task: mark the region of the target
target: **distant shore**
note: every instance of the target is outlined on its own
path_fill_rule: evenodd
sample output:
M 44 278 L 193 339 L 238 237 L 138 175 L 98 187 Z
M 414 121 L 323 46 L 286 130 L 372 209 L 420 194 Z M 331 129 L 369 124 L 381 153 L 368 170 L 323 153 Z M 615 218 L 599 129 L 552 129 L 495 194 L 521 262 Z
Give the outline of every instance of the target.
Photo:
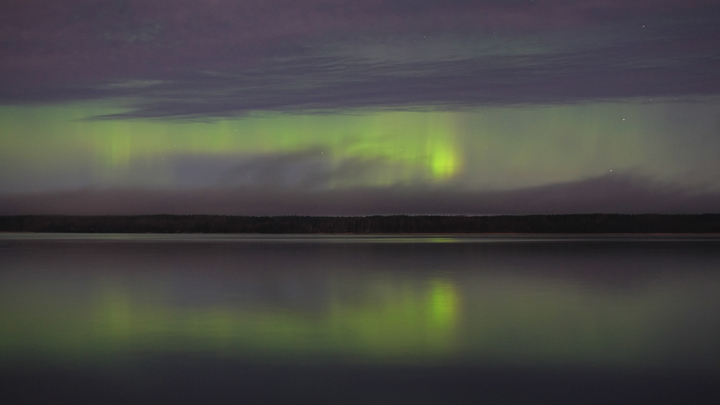
M 637 215 L 617 214 L 570 214 L 566 215 L 442 216 L 417 216 L 399 215 L 377 216 L 244 216 L 202 215 L 83 216 L 58 216 L 42 215 L 0 216 L 0 232 L 97 233 L 250 233 L 273 234 L 352 234 L 405 233 L 409 234 L 432 233 L 467 233 L 471 234 L 488 233 L 720 233 L 720 214 L 674 215 L 648 214 Z

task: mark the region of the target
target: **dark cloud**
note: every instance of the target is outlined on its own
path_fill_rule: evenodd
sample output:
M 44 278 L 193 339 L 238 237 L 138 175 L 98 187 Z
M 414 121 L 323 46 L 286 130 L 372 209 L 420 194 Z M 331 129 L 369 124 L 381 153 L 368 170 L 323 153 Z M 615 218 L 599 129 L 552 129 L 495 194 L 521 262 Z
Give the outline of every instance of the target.
M 397 163 L 381 158 L 367 158 L 353 157 L 341 158 L 334 156 L 331 150 L 318 146 L 296 151 L 247 155 L 179 155 L 168 157 L 166 161 L 172 169 L 174 187 L 185 189 L 211 186 L 223 188 L 252 187 L 262 187 L 266 189 L 313 190 L 324 190 L 350 184 L 370 184 L 385 173 L 401 170 Z M 130 171 L 137 170 L 139 178 L 146 169 L 141 160 L 130 165 Z
M 170 214 L 291 215 L 439 214 L 520 214 L 615 213 L 701 213 L 716 212 L 720 204 L 720 193 L 713 191 L 700 192 L 671 185 L 649 182 L 645 179 L 622 176 L 607 176 L 583 181 L 506 191 L 476 192 L 421 188 L 361 188 L 307 191 L 276 188 L 246 187 L 231 189 L 200 189 L 181 191 L 133 190 L 90 190 L 0 195 L 0 215 L 33 214 L 54 214 L 87 215 L 114 214 L 120 215 L 165 213 Z
M 310 190 L 326 190 L 338 185 L 367 183 L 383 174 L 398 168 L 393 167 L 393 163 L 380 158 L 365 159 L 357 158 L 333 159 L 331 151 L 318 147 L 285 154 L 272 154 L 256 156 L 248 159 L 243 159 L 231 168 L 223 173 L 220 183 L 224 186 L 253 186 Z
M 321 148 L 314 148 L 285 154 L 273 154 L 261 155 L 239 160 L 236 164 L 221 173 L 220 182 L 223 186 L 247 186 L 268 185 L 275 188 L 304 188 L 315 189 L 321 187 L 326 187 L 330 177 L 331 163 Z
M 682 98 L 720 94 L 720 24 L 720 6 L 716 2 L 626 1 L 505 1 L 474 2 L 462 1 L 310 1 L 306 2 L 258 1 L 172 2 L 99 2 L 67 1 L 64 6 L 38 1 L 6 4 L 0 46 L 0 103 L 46 103 L 113 98 L 129 103 L 130 111 L 103 118 L 198 118 L 235 116 L 255 111 L 324 112 L 354 108 L 455 109 L 483 105 L 569 103 L 630 98 Z

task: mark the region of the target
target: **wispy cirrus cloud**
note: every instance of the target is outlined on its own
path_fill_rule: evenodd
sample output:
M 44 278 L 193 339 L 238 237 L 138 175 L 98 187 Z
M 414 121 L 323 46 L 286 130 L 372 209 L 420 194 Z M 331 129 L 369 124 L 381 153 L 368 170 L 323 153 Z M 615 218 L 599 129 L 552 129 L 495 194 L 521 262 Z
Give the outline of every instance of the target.
M 121 101 L 127 111 L 101 118 L 205 118 L 237 116 L 256 111 L 295 112 L 388 108 L 395 109 L 458 109 L 487 105 L 556 104 L 632 98 L 688 98 L 720 94 L 720 42 L 720 4 L 708 1 L 679 2 L 617 1 L 510 1 L 469 2 L 403 1 L 315 1 L 298 3 L 277 1 L 209 2 L 148 2 L 122 1 L 103 3 L 72 1 L 62 3 L 39 1 L 6 3 L 0 52 L 0 103 L 9 104 L 111 99 Z

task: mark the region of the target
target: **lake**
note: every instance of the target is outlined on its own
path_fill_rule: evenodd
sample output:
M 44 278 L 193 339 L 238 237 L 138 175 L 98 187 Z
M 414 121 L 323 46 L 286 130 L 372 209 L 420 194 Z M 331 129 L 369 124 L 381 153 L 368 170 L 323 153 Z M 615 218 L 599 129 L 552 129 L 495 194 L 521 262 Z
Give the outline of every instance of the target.
M 632 403 L 720 403 L 720 237 L 692 235 L 400 235 L 360 236 L 288 235 L 24 234 L 0 233 L 0 403 L 296 403 L 319 404 Z

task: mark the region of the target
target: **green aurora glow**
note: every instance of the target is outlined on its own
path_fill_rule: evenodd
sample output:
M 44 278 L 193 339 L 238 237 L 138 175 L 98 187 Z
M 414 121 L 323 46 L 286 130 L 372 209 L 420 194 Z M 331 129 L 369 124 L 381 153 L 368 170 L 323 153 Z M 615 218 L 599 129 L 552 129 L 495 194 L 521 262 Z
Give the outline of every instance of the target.
M 181 122 L 126 120 L 103 120 L 87 121 L 87 117 L 117 112 L 88 106 L 53 106 L 34 108 L 7 107 L 0 114 L 7 135 L 0 139 L 4 151 L 13 151 L 11 158 L 14 164 L 48 171 L 65 170 L 75 162 L 90 165 L 97 180 L 104 182 L 125 181 L 129 166 L 145 163 L 154 169 L 152 176 L 162 186 L 171 186 L 172 177 L 162 162 L 167 157 L 196 155 L 240 158 L 257 155 L 284 154 L 316 149 L 318 158 L 328 158 L 333 165 L 350 158 L 368 161 L 378 160 L 392 165 L 395 170 L 379 173 L 375 178 L 365 179 L 368 185 L 379 186 L 411 181 L 418 178 L 434 182 L 450 178 L 462 170 L 462 155 L 456 142 L 455 117 L 450 113 L 385 113 L 335 116 L 307 115 L 302 116 L 286 115 L 205 122 Z M 330 184 L 331 188 L 356 184 Z
M 696 183 L 716 189 L 720 181 L 711 169 L 716 164 L 708 135 L 717 112 L 714 104 L 673 108 L 675 116 L 664 120 L 670 110 L 662 104 L 609 103 L 580 106 L 551 106 L 531 108 L 480 108 L 464 112 L 373 112 L 319 115 L 266 114 L 235 119 L 217 119 L 204 122 L 183 120 L 95 119 L 89 118 L 120 112 L 116 107 L 86 104 L 0 108 L 0 159 L 4 168 L 0 173 L 0 192 L 15 192 L 72 189 L 80 187 L 153 187 L 157 188 L 218 187 L 238 185 L 222 181 L 237 163 L 283 156 L 300 156 L 301 163 L 315 162 L 328 174 L 319 186 L 327 190 L 351 187 L 438 186 L 471 189 L 507 189 L 579 180 L 614 173 L 634 173 L 660 180 L 684 179 L 693 174 Z M 189 185 L 177 167 L 194 159 L 223 162 Z M 292 165 L 285 171 L 303 172 Z M 682 144 L 677 135 L 686 131 Z M 349 175 L 346 167 L 357 167 Z

